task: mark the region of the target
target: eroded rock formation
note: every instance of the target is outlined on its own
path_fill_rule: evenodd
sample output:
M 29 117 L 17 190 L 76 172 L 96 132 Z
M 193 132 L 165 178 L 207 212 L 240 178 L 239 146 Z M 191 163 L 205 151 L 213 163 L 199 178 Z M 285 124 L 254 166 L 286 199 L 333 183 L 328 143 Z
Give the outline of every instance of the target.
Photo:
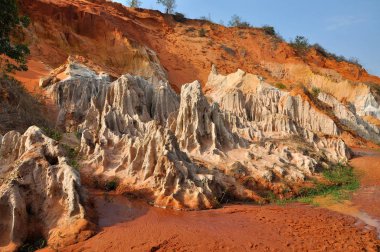
M 68 165 L 68 162 L 56 141 L 47 137 L 39 128 L 32 126 L 22 135 L 12 130 L 0 138 L 0 251 L 11 251 L 21 245 L 27 239 L 38 239 L 44 236 L 52 247 L 59 247 L 68 245 L 74 242 L 86 239 L 92 235 L 91 226 L 87 219 L 86 212 L 84 206 L 85 196 L 80 188 L 80 177 L 78 172 Z
M 215 207 L 226 194 L 233 198 L 261 201 L 260 189 L 281 192 L 288 183 L 303 183 L 306 177 L 313 176 L 319 168 L 326 167 L 333 162 L 346 162 L 350 156 L 348 149 L 343 141 L 339 139 L 340 130 L 331 118 L 314 107 L 305 97 L 284 92 L 272 87 L 253 75 L 248 75 L 241 71 L 226 77 L 217 74 L 215 68 L 211 73 L 206 97 L 198 81 L 183 85 L 179 97 L 167 83 L 161 82 L 153 84 L 140 77 L 125 75 L 114 81 L 104 75 L 95 73 L 79 63 L 70 62 L 48 78 L 49 82 L 44 85 L 54 98 L 59 109 L 58 125 L 68 130 L 82 132 L 81 143 L 83 173 L 109 178 L 117 177 L 123 185 L 132 191 L 145 191 L 150 199 L 157 206 L 194 209 Z M 221 87 L 213 90 L 213 85 Z
M 51 72 L 50 76 L 40 80 L 40 84 L 54 101 L 58 109 L 56 126 L 67 132 L 73 132 L 81 136 L 79 149 L 81 174 L 92 180 L 119 180 L 119 190 L 141 194 L 156 206 L 180 209 L 204 209 L 216 207 L 227 199 L 247 200 L 262 202 L 269 191 L 284 197 L 293 195 L 297 187 L 313 177 L 318 178 L 318 172 L 334 163 L 349 161 L 350 151 L 342 139 L 342 135 L 347 129 L 364 138 L 378 141 L 379 128 L 362 119 L 353 107 L 342 103 L 330 95 L 320 92 L 318 97 L 312 97 L 303 89 L 294 89 L 289 92 L 273 87 L 258 76 L 240 70 L 230 75 L 220 75 L 214 66 L 203 91 L 201 84 L 197 81 L 182 86 L 178 96 L 166 81 L 153 81 L 127 74 L 115 79 L 104 73 L 99 73 L 70 58 L 67 63 Z M 22 135 L 13 131 L 0 137 L 0 186 L 0 208 L 5 214 L 1 219 L 1 246 L 18 246 L 33 233 L 46 237 L 51 245 L 57 247 L 89 237 L 92 233 L 86 206 L 86 199 L 80 187 L 79 173 L 68 165 L 68 161 L 57 142 L 49 138 L 37 127 L 31 127 Z M 21 230 L 27 224 L 30 228 Z

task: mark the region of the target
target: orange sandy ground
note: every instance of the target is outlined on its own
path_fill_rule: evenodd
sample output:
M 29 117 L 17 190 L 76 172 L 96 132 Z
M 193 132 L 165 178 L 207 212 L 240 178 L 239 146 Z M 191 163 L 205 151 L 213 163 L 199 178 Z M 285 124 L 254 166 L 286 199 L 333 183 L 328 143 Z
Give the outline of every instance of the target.
M 24 72 L 17 72 L 15 78 L 21 82 L 22 82 L 27 91 L 31 93 L 40 93 L 42 92 L 39 87 L 39 79 L 43 77 L 48 76 L 49 72 L 50 72 L 46 65 L 45 65 L 41 62 L 32 59 L 28 61 L 28 71 Z
M 141 202 L 131 201 L 122 196 L 106 196 L 92 193 L 99 216 L 100 233 L 86 241 L 63 249 L 63 251 L 157 251 L 258 251 L 378 251 L 380 244 L 375 230 L 366 226 L 355 218 L 325 209 L 301 204 L 290 204 L 283 206 L 228 205 L 221 209 L 193 212 L 182 212 L 153 208 Z M 380 218 L 379 199 L 376 195 L 368 193 L 368 187 L 377 192 L 380 181 L 380 153 L 371 150 L 364 155 L 375 155 L 354 158 L 351 163 L 361 174 L 362 186 L 352 199 L 355 206 L 375 217 Z
M 354 195 L 352 200 L 355 205 L 359 208 L 378 220 L 380 220 L 380 151 L 365 151 L 365 154 L 371 156 L 364 156 L 353 159 L 350 164 L 359 172 L 361 179 L 361 187 Z
M 249 250 L 264 251 L 376 251 L 376 246 L 380 245 L 375 232 L 357 225 L 355 218 L 346 216 L 332 211 L 300 204 L 293 204 L 285 206 L 265 206 L 231 205 L 221 209 L 195 212 L 179 212 L 149 207 L 143 204 L 133 203 L 121 197 L 111 197 L 108 201 L 101 197 L 96 197 L 96 205 L 100 215 L 99 224 L 106 227 L 97 235 L 85 242 L 66 248 L 62 251 L 202 251 L 245 251 Z

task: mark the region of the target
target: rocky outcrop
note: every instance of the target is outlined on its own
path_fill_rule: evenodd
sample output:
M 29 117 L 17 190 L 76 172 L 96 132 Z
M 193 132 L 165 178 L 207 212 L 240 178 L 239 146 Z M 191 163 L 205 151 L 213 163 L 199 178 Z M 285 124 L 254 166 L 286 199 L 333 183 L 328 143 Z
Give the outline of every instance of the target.
M 226 123 L 218 108 L 218 104 L 214 103 L 210 105 L 206 98 L 203 94 L 200 83 L 196 81 L 182 86 L 180 99 L 181 101 L 177 118 L 175 130 L 181 149 L 185 149 L 190 153 L 194 151 L 200 154 L 208 150 L 214 151 L 216 149 L 223 151 L 225 147 L 229 149 L 239 147 L 239 145 L 244 145 L 237 135 L 233 135 L 226 127 Z
M 68 161 L 64 156 L 57 142 L 47 137 L 39 128 L 32 126 L 23 135 L 14 131 L 9 132 L 0 139 L 0 228 L 0 251 L 11 251 L 19 246 L 27 239 L 38 239 L 42 237 L 47 238 L 48 244 L 54 247 L 68 245 L 74 242 L 86 239 L 92 235 L 91 226 L 87 219 L 84 203 L 85 199 L 80 187 L 80 180 L 79 173 L 68 165 Z
M 374 96 L 369 90 L 368 93 L 364 95 L 360 96 L 357 97 L 355 102 L 354 104 L 358 115 L 361 116 L 372 116 L 378 119 L 380 119 L 380 107 L 379 103 Z
M 325 114 L 319 111 L 301 94 L 292 94 L 288 92 L 282 91 L 267 84 L 260 78 L 251 74 L 247 74 L 241 70 L 227 76 L 219 75 L 214 67 L 206 85 L 207 94 L 220 104 L 221 109 L 254 124 L 265 136 L 273 133 L 294 134 L 302 134 L 304 130 L 312 132 L 335 136 L 339 135 L 339 130 L 337 126 L 331 118 Z
M 278 190 L 284 186 L 285 181 L 301 183 L 308 176 L 313 176 L 318 167 L 327 166 L 329 162 L 345 162 L 349 157 L 349 153 L 343 141 L 338 138 L 339 131 L 334 122 L 327 115 L 320 113 L 301 96 L 294 96 L 271 87 L 267 84 L 259 82 L 255 92 L 245 92 L 245 88 L 237 89 L 240 76 L 235 83 L 231 77 L 227 77 L 227 84 L 220 89 L 218 95 L 209 92 L 209 96 L 204 95 L 199 82 L 182 85 L 180 97 L 164 82 L 152 84 L 140 77 L 124 75 L 113 82 L 96 74 L 89 77 L 89 70 L 83 65 L 74 67 L 69 64 L 64 68 L 69 78 L 59 80 L 53 75 L 47 89 L 54 98 L 60 110 L 58 124 L 67 130 L 82 132 L 80 153 L 83 157 L 82 166 L 83 173 L 104 178 L 118 178 L 125 190 L 143 192 L 155 205 L 165 207 L 198 209 L 215 207 L 227 193 L 230 197 L 240 199 L 261 200 L 257 190 L 259 185 L 267 190 Z M 258 77 L 251 75 L 245 80 L 247 86 L 254 84 Z M 237 92 L 230 92 L 226 87 L 231 87 Z M 72 69 L 80 70 L 72 74 Z
M 340 121 L 340 122 L 351 130 L 355 131 L 359 136 L 371 141 L 378 143 L 380 143 L 380 132 L 378 127 L 367 122 L 360 117 L 360 115 L 355 113 L 355 109 L 349 107 L 344 105 L 332 96 L 328 94 L 320 92 L 317 98 L 331 107 L 334 114 Z M 372 115 L 377 115 L 375 114 L 369 114 Z M 374 109 L 370 111 L 375 111 Z

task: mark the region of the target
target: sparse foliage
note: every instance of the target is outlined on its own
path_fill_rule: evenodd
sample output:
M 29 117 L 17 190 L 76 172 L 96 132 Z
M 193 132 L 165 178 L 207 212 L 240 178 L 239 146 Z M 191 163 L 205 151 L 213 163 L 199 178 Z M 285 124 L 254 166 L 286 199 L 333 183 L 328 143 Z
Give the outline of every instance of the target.
M 139 0 L 128 0 L 127 2 L 128 6 L 132 7 L 133 8 L 139 8 L 141 5 L 141 1 Z
M 205 37 L 206 35 L 206 30 L 203 28 L 201 28 L 198 33 L 199 33 L 200 38 L 201 37 Z
M 62 138 L 62 133 L 59 131 L 55 129 L 47 127 L 44 127 L 42 128 L 46 135 L 51 138 L 57 141 L 60 141 Z
M 317 44 L 312 45 L 311 47 L 315 49 L 318 53 L 325 57 L 330 58 L 332 58 L 339 62 L 348 62 L 355 65 L 359 67 L 363 67 L 362 66 L 357 58 L 352 58 L 348 59 L 345 57 L 341 55 L 340 56 L 333 53 L 331 53 L 324 48 L 320 45 L 316 43 Z
M 62 146 L 65 151 L 66 157 L 67 157 L 68 165 L 69 165 L 75 169 L 79 170 L 80 169 L 79 160 L 79 153 L 78 149 L 73 148 L 67 145 L 63 144 Z
M 174 20 L 178 22 L 185 22 L 186 20 L 186 18 L 184 14 L 177 12 L 173 15 Z
M 286 89 L 286 85 L 285 85 L 282 83 L 276 83 L 275 85 L 277 88 L 283 90 L 281 89 Z
M 266 25 L 262 27 L 262 28 L 267 35 L 275 36 L 276 35 L 276 31 L 275 31 L 274 27 Z
M 27 60 L 26 59 L 30 52 L 27 45 L 23 44 L 11 39 L 12 36 L 21 33 L 22 27 L 26 27 L 29 25 L 30 21 L 28 17 L 18 15 L 18 8 L 16 0 L 1 0 L 0 3 L 0 67 L 2 75 L 16 71 L 25 71 L 28 69 L 26 64 Z
M 297 52 L 300 56 L 304 56 L 310 47 L 308 40 L 308 39 L 303 36 L 296 36 L 296 38 L 290 42 L 290 44 Z
M 235 50 L 225 45 L 221 45 L 221 48 L 227 53 L 232 56 L 236 56 L 236 54 Z
M 112 179 L 114 180 L 108 181 L 106 182 L 104 186 L 105 191 L 114 191 L 116 190 L 118 185 L 118 181 L 116 179 Z
M 18 250 L 18 251 L 23 252 L 29 252 L 38 250 L 43 248 L 46 247 L 47 243 L 45 239 L 41 237 L 41 238 L 34 240 L 30 241 L 26 241 Z
M 241 17 L 237 16 L 238 15 L 233 15 L 231 18 L 230 22 L 229 20 L 229 26 L 232 27 L 251 27 L 251 25 L 247 22 L 242 20 Z
M 157 0 L 158 5 L 159 4 L 161 4 L 165 7 L 166 11 L 164 11 L 168 14 L 174 13 L 173 12 L 176 6 L 176 1 L 174 0 Z
M 320 93 L 321 92 L 320 88 L 314 87 L 312 89 L 312 93 L 314 97 L 318 97 L 318 96 Z
M 212 22 L 211 16 L 209 13 L 208 16 L 202 16 L 201 15 L 200 20 L 205 21 Z

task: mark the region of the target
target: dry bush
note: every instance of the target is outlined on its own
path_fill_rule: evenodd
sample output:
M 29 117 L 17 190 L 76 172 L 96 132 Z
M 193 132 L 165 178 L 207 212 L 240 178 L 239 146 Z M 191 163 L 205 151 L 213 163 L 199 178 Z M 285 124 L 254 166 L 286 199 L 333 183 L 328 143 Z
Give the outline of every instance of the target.
M 20 132 L 24 132 L 27 128 L 33 125 L 41 127 L 48 127 L 50 126 L 45 117 L 42 104 L 34 97 L 29 94 L 19 82 L 9 77 L 0 79 L 0 134 L 3 134 L 11 130 L 16 130 Z

